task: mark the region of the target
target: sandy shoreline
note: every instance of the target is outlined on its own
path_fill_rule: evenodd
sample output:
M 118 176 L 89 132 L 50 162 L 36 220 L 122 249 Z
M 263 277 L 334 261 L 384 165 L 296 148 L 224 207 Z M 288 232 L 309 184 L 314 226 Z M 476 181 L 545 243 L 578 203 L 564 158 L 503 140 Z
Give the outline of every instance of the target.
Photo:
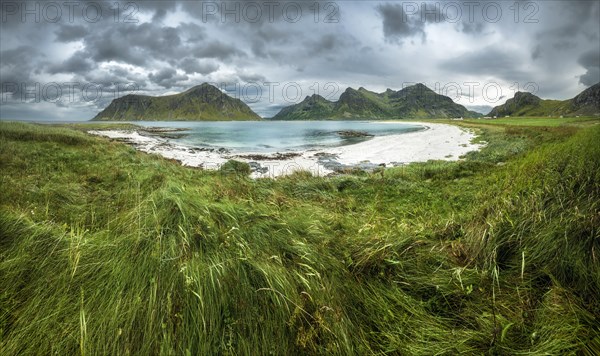
M 426 126 L 426 130 L 393 135 L 375 137 L 367 141 L 351 145 L 332 148 L 270 154 L 255 152 L 234 152 L 224 149 L 213 149 L 190 147 L 172 143 L 165 138 L 139 134 L 144 130 L 92 130 L 87 133 L 127 142 L 143 152 L 159 154 L 164 157 L 180 161 L 183 165 L 208 169 L 217 169 L 230 158 L 249 163 L 253 170 L 252 177 L 257 178 L 283 176 L 298 170 L 308 170 L 314 175 L 322 176 L 354 168 L 371 169 L 384 164 L 388 167 L 430 160 L 440 160 L 455 161 L 468 152 L 480 149 L 480 144 L 470 143 L 475 136 L 471 131 L 453 125 L 415 122 L 402 122 Z

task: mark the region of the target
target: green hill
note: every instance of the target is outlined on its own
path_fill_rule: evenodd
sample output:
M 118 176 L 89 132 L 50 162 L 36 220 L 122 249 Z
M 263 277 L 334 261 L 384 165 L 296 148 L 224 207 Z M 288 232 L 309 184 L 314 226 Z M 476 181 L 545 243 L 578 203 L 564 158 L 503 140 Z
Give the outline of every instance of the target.
M 140 95 L 127 95 L 112 101 L 110 105 L 91 120 L 98 121 L 136 121 L 140 120 L 157 121 L 197 121 L 220 120 L 260 120 L 261 118 L 255 113 L 242 101 L 229 96 L 210 84 L 205 83 L 178 94 L 156 97 Z
M 544 100 L 530 93 L 522 92 L 517 92 L 513 98 L 508 100 L 505 104 L 495 107 L 487 116 L 549 116 L 572 115 L 600 115 L 600 82 L 584 91 L 572 99 L 562 101 L 558 100 Z
M 314 115 L 318 115 L 320 117 L 330 117 L 333 111 L 334 104 L 316 93 L 314 95 L 306 97 L 301 103 L 283 108 L 276 116 L 285 117 L 284 120 L 310 120 Z
M 361 88 L 357 90 L 348 87 L 336 102 L 329 101 L 317 95 L 307 98 L 300 103 L 283 108 L 273 119 L 280 120 L 297 120 L 348 119 L 421 119 L 467 117 L 476 117 L 480 114 L 467 110 L 464 106 L 454 103 L 451 98 L 436 93 L 421 83 L 396 91 L 389 89 L 382 93 L 377 93 Z

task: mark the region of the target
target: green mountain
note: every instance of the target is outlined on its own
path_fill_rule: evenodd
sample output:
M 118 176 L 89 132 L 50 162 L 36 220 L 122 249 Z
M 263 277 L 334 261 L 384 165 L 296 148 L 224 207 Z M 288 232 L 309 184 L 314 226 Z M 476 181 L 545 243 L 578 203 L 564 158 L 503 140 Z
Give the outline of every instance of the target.
M 306 97 L 301 103 L 283 108 L 277 115 L 275 118 L 278 116 L 285 117 L 289 120 L 310 120 L 312 116 L 316 114 L 320 117 L 329 117 L 333 111 L 334 104 L 316 93 L 314 95 Z
M 479 117 L 483 115 L 467 110 L 464 106 L 457 104 L 449 97 L 438 94 L 421 83 L 403 89 L 391 95 L 390 97 L 396 113 L 403 118 L 447 118 L 470 117 Z
M 311 120 L 334 119 L 419 119 L 465 117 L 476 117 L 482 115 L 467 110 L 464 106 L 454 103 L 450 98 L 436 93 L 422 84 L 417 84 L 398 91 L 388 89 L 382 93 L 377 93 L 361 88 L 357 90 L 348 87 L 336 102 L 331 102 L 318 95 L 308 97 L 300 103 L 283 108 L 273 119 L 278 120 Z
M 110 105 L 91 120 L 98 121 L 135 121 L 139 120 L 158 121 L 197 121 L 220 120 L 260 120 L 261 118 L 255 113 L 242 101 L 229 96 L 210 84 L 205 83 L 178 94 L 156 97 L 140 95 L 127 95 L 112 101 Z
M 487 116 L 549 116 L 572 115 L 600 115 L 600 82 L 584 91 L 572 99 L 560 101 L 561 100 L 544 100 L 530 93 L 522 92 L 517 92 L 513 98 L 508 100 L 505 104 L 495 107 Z
M 389 116 L 391 112 L 391 108 L 387 100 L 384 99 L 376 93 L 367 90 L 361 87 L 357 90 L 351 88 L 347 88 L 334 105 L 333 117 L 338 118 L 385 118 Z

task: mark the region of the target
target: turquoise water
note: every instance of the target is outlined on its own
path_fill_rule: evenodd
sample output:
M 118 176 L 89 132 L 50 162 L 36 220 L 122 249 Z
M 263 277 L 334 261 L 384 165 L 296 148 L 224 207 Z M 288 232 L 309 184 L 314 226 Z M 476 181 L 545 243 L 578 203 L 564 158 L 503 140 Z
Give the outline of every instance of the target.
M 170 142 L 199 147 L 225 148 L 236 151 L 249 151 L 272 152 L 290 151 L 314 148 L 333 147 L 357 143 L 370 139 L 372 137 L 345 137 L 339 134 L 340 131 L 359 131 L 375 136 L 393 135 L 423 130 L 423 126 L 414 124 L 383 122 L 349 121 L 252 121 L 204 122 L 173 122 L 137 121 L 132 123 L 147 127 L 186 128 L 190 130 L 179 132 L 185 135 L 179 138 L 170 138 Z

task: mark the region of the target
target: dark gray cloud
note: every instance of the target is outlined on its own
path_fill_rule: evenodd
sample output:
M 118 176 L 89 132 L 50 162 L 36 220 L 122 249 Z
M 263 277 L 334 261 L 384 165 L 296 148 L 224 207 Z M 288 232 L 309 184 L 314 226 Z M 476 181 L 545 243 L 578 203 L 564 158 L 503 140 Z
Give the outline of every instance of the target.
M 85 26 L 81 25 L 71 25 L 65 24 L 67 25 L 61 25 L 57 31 L 55 32 L 56 36 L 56 40 L 60 42 L 69 42 L 81 40 L 83 38 L 88 34 L 88 30 Z
M 559 51 L 564 51 L 573 49 L 577 47 L 577 42 L 565 40 L 560 41 L 556 42 L 553 44 L 553 48 Z
M 500 47 L 487 47 L 479 50 L 467 53 L 458 57 L 446 60 L 441 63 L 442 67 L 450 71 L 489 78 L 496 78 L 505 80 L 509 82 L 516 82 L 527 81 L 529 78 L 526 72 L 520 68 L 522 61 L 513 53 L 508 52 L 504 49 Z
M 536 45 L 531 54 L 531 58 L 534 60 L 541 58 L 542 54 L 542 48 L 540 45 Z
M 61 63 L 57 64 L 50 64 L 48 68 L 48 72 L 52 74 L 63 73 L 69 73 L 82 74 L 90 71 L 96 66 L 95 62 L 91 61 L 85 53 L 81 51 L 78 51 L 65 61 Z
M 385 38 L 390 41 L 402 43 L 404 39 L 419 36 L 423 42 L 426 40 L 426 33 L 425 28 L 427 24 L 442 23 L 446 20 L 446 14 L 439 2 L 406 2 L 402 3 L 388 3 L 377 6 L 377 10 L 383 19 L 383 30 Z M 468 26 L 466 31 L 475 31 L 477 26 L 472 27 Z
M 141 66 L 146 65 L 150 59 L 166 59 L 178 54 L 183 50 L 182 45 L 182 41 L 176 28 L 170 27 L 165 27 L 152 23 L 145 23 L 140 25 L 122 24 L 108 27 L 101 31 L 97 31 L 88 36 L 84 40 L 85 46 L 91 58 L 98 62 L 109 61 L 113 60 Z
M 310 56 L 332 56 L 332 58 L 337 58 L 337 54 L 341 52 L 345 49 L 361 45 L 354 37 L 346 35 L 329 34 L 325 34 L 314 40 L 306 41 L 303 47 Z
M 587 86 L 591 86 L 595 84 L 600 82 L 600 48 L 598 48 L 587 52 L 581 55 L 578 60 L 578 63 L 588 71 L 584 75 L 580 76 L 580 82 Z
M 207 35 L 206 30 L 204 27 L 194 23 L 186 22 L 180 24 L 177 28 L 180 35 L 185 43 L 191 44 L 200 42 L 206 39 Z
M 223 60 L 227 60 L 233 57 L 238 56 L 245 56 L 246 54 L 235 46 L 224 43 L 217 40 L 214 40 L 207 43 L 203 43 L 203 44 L 191 49 L 191 53 L 197 57 L 204 58 L 211 58 Z
M 140 11 L 153 13 L 152 22 L 156 22 L 164 20 L 167 14 L 175 11 L 178 5 L 177 2 L 171 1 L 145 1 L 140 2 L 136 2 Z
M 0 59 L 2 59 L 1 65 L 4 67 L 11 67 L 16 69 L 21 68 L 26 65 L 29 59 L 36 57 L 40 54 L 39 50 L 32 46 L 26 45 L 22 45 L 16 48 L 0 51 Z
M 219 64 L 212 62 L 201 62 L 195 58 L 187 57 L 180 62 L 179 67 L 183 70 L 188 74 L 192 74 L 197 73 L 206 75 L 211 73 L 219 69 Z
M 424 38 L 425 34 L 424 29 L 424 23 L 414 19 L 411 20 L 405 12 L 403 6 L 400 4 L 385 4 L 379 6 L 377 9 L 383 19 L 383 32 L 386 39 L 399 42 L 408 37 L 411 37 L 416 35 L 420 35 Z
M 239 78 L 244 82 L 249 83 L 263 83 L 267 81 L 266 77 L 260 74 L 254 73 L 245 73 L 243 72 L 239 74 Z
M 163 87 L 169 89 L 175 86 L 180 86 L 180 83 L 187 80 L 189 77 L 186 75 L 181 75 L 177 73 L 177 71 L 171 68 L 165 68 L 160 70 L 156 73 L 150 73 L 148 77 L 149 77 L 150 81 Z
M 40 73 L 39 67 L 35 65 L 37 61 L 44 59 L 44 55 L 37 49 L 31 46 L 23 45 L 12 49 L 4 50 L 0 50 L 0 93 L 11 93 L 16 100 L 20 100 L 24 90 L 35 85 L 34 76 Z
M 97 62 L 106 62 L 111 61 L 122 62 L 142 66 L 146 65 L 148 58 L 148 53 L 144 53 L 137 48 L 137 44 L 133 44 L 125 40 L 124 36 L 118 31 L 110 29 L 99 33 L 95 33 L 84 40 L 86 51 L 91 59 Z

